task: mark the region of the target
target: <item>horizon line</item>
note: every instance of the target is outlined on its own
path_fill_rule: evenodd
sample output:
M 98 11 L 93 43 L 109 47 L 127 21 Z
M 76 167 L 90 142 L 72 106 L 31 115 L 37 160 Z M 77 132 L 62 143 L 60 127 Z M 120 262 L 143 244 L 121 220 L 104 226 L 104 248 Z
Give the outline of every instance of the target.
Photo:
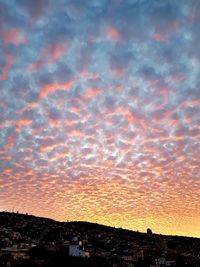
M 43 219 L 47 219 L 60 223 L 83 223 L 96 224 L 100 226 L 108 227 L 116 229 L 120 229 L 121 230 L 134 232 L 136 233 L 147 234 L 147 232 L 143 232 L 138 230 L 136 230 L 120 227 L 103 224 L 97 223 L 99 222 L 83 221 L 74 221 L 76 220 L 68 221 L 70 220 L 63 221 L 52 219 L 54 218 L 40 216 L 32 214 L 27 213 L 29 212 L 24 213 L 17 211 L 9 211 L 5 210 L 1 211 L 0 209 L 0 214 L 3 213 L 17 214 L 20 215 L 31 216 Z M 188 236 L 171 234 L 157 233 L 152 231 L 152 234 L 155 235 L 170 236 L 175 237 L 192 238 L 200 239 L 200 237 L 194 236 Z M 152 230 L 151 228 L 147 227 L 147 229 L 151 229 Z

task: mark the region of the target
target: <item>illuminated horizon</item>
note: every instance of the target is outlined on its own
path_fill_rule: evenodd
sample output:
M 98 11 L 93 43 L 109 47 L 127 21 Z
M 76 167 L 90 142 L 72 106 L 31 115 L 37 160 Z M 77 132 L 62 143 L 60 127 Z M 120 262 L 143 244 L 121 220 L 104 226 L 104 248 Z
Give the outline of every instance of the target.
M 61 0 L 57 3 L 52 0 L 38 1 L 37 6 L 34 0 L 18 0 L 0 1 L 0 124 L 0 210 L 12 210 L 13 207 L 21 212 L 54 219 L 58 221 L 86 221 L 143 232 L 149 227 L 156 233 L 196 237 L 200 237 L 200 53 L 200 4 L 198 0 L 187 1 L 161 0 Z
M 5 213 L 15 214 L 22 215 L 32 216 L 38 218 L 54 220 L 55 222 L 64 223 L 82 223 L 97 224 L 101 226 L 112 227 L 117 229 L 121 229 L 136 232 L 143 233 L 147 233 L 148 227 L 146 229 L 139 231 L 138 229 L 126 228 L 121 227 L 123 226 L 110 225 L 101 223 L 94 221 L 93 222 L 89 221 L 85 221 L 81 220 L 82 221 L 72 220 L 57 220 L 53 218 L 49 217 L 45 217 L 41 215 L 38 215 L 26 213 L 21 213 L 20 211 L 16 210 L 17 211 L 13 210 L 11 211 L 5 210 L 0 210 L 0 212 Z M 185 237 L 196 238 L 200 238 L 197 236 L 193 236 L 187 235 L 185 236 L 181 235 L 177 235 L 168 233 L 154 232 L 153 229 L 149 229 L 152 231 L 152 234 L 159 235 L 176 236 Z

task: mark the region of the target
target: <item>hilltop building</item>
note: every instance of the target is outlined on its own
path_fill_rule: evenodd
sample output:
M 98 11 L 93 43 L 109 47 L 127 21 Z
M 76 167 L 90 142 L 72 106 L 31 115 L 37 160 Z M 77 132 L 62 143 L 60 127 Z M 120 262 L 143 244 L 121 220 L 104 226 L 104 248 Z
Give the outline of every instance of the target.
M 78 237 L 73 237 L 71 241 L 70 240 L 69 249 L 69 256 L 78 257 L 90 257 L 89 252 L 84 251 L 84 247 L 82 241 L 80 241 L 79 242 Z

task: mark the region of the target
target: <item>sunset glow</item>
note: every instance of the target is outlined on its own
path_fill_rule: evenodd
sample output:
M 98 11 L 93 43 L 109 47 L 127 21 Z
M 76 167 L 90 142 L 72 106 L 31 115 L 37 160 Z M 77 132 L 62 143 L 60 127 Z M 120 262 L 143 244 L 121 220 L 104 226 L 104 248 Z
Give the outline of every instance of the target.
M 200 26 L 200 0 L 60 0 L 56 1 L 48 0 L 37 1 L 33 0 L 0 0 L 0 146 L 0 210 L 13 210 L 63 221 L 70 220 L 87 221 L 142 231 L 150 228 L 157 233 L 200 237 Z

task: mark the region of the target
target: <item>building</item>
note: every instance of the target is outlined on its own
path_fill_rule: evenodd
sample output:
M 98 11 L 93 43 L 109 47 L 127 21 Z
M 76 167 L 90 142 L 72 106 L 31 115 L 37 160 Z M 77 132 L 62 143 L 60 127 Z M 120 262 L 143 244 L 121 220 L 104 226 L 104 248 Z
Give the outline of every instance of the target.
M 70 240 L 69 249 L 69 256 L 78 257 L 90 257 L 89 252 L 84 251 L 84 249 L 82 241 L 78 241 L 78 238 L 77 237 L 73 237 L 71 241 Z
M 1 255 L 6 254 L 8 254 L 12 256 L 14 260 L 19 259 L 26 259 L 28 258 L 27 253 L 29 249 L 25 248 L 9 247 L 7 248 L 3 248 L 1 249 L 1 253 L 0 253 Z
M 144 250 L 137 248 L 133 250 L 133 260 L 137 262 L 137 261 L 145 259 L 144 258 Z
M 176 261 L 170 260 L 165 260 L 167 259 L 163 257 L 159 257 L 161 258 L 157 258 L 155 261 L 156 263 L 155 267 L 161 267 L 172 266 L 176 266 Z

